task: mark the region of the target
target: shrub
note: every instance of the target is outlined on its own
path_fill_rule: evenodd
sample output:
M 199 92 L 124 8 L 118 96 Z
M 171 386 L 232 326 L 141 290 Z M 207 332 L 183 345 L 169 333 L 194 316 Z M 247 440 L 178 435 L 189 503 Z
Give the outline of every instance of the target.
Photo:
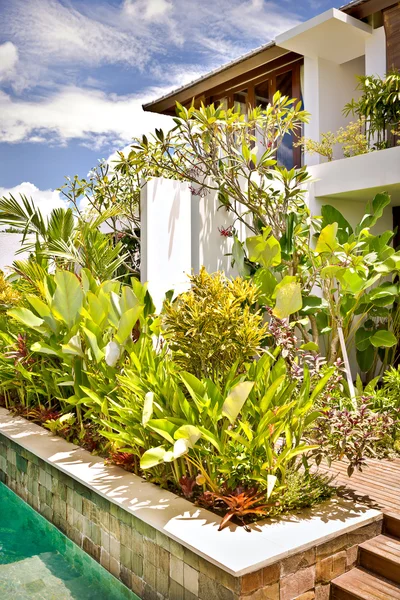
M 321 141 L 316 141 L 309 138 L 303 137 L 295 144 L 301 147 L 309 154 L 318 154 L 324 157 L 329 161 L 333 161 L 333 152 L 336 144 L 341 144 L 344 157 L 350 157 L 369 152 L 368 140 L 364 132 L 365 126 L 365 119 L 361 117 L 358 121 L 349 123 L 346 127 L 342 127 L 335 133 L 329 132 L 321 134 Z
M 22 302 L 22 298 L 19 292 L 6 280 L 2 271 L 0 271 L 0 311 L 8 309 L 21 303 Z
M 396 409 L 400 407 L 400 368 L 389 367 L 389 369 L 384 373 L 383 378 L 383 384 L 382 389 L 378 392 L 377 397 L 383 401 L 385 407 L 389 407 L 396 408 Z
M 210 377 L 213 381 L 224 380 L 233 365 L 240 372 L 245 362 L 251 360 L 261 353 L 260 345 L 267 332 L 261 313 L 254 309 L 259 295 L 258 286 L 241 278 L 231 280 L 221 273 L 209 275 L 203 267 L 199 274 L 191 277 L 192 289 L 186 293 L 182 294 L 173 302 L 166 302 L 162 322 L 165 337 L 174 360 L 179 367 L 199 377 Z
M 313 452 L 318 465 L 325 457 L 329 464 L 335 460 L 347 459 L 349 477 L 356 469 L 361 471 L 368 457 L 373 458 L 381 458 L 390 456 L 393 450 L 393 435 L 398 423 L 397 419 L 387 413 L 376 413 L 370 408 L 369 403 L 365 401 L 355 410 L 332 408 L 326 411 L 324 415 L 319 418 L 310 439 L 310 443 L 314 442 L 318 444 L 318 448 Z

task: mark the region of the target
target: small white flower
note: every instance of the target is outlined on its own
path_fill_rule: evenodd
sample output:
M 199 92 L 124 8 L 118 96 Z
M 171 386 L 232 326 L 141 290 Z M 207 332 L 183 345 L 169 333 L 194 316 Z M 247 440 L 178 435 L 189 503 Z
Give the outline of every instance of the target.
M 120 357 L 121 352 L 121 348 L 119 344 L 113 341 L 111 341 L 106 345 L 105 350 L 105 360 L 108 366 L 114 367 Z

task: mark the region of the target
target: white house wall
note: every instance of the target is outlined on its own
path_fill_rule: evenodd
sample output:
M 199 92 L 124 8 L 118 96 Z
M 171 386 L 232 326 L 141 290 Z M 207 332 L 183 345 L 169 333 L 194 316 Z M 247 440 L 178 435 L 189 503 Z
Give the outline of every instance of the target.
M 6 273 L 8 273 L 12 264 L 15 260 L 23 260 L 29 257 L 28 252 L 24 252 L 19 254 L 16 254 L 21 247 L 21 242 L 22 236 L 17 233 L 8 233 L 0 232 L 0 269 Z
M 370 38 L 366 40 L 365 49 L 365 71 L 367 75 L 373 75 L 381 77 L 384 77 L 386 72 L 386 38 L 384 26 L 374 29 Z
M 310 123 L 305 125 L 304 130 L 305 137 L 320 141 L 322 133 L 335 132 L 341 127 L 346 126 L 352 118 L 343 116 L 343 106 L 353 98 L 357 98 L 360 93 L 356 90 L 357 82 L 357 75 L 365 75 L 365 58 L 362 56 L 341 65 L 319 57 L 304 57 L 304 86 L 303 95 L 305 109 L 311 114 Z M 306 165 L 315 165 L 326 160 L 316 155 L 306 155 L 305 160 Z M 341 148 L 335 148 L 334 154 L 336 158 L 341 158 Z
M 142 190 L 141 199 L 141 255 L 142 259 L 141 274 L 141 280 L 149 282 L 149 289 L 157 309 L 161 308 L 165 293 L 172 289 L 177 293 L 187 290 L 189 286 L 187 275 L 191 272 L 191 195 L 188 184 L 169 179 L 157 178 L 148 182 Z
M 178 294 L 188 288 L 188 275 L 193 272 L 197 274 L 203 265 L 208 272 L 223 271 L 229 276 L 237 276 L 237 269 L 231 265 L 231 255 L 233 238 L 222 236 L 220 229 L 227 229 L 234 224 L 234 215 L 219 205 L 217 194 L 211 191 L 204 198 L 192 193 L 191 186 L 187 183 L 158 178 L 150 181 L 142 188 L 141 201 L 141 254 L 142 258 L 141 281 L 149 281 L 149 290 L 158 309 L 162 307 L 162 302 L 166 292 L 172 289 Z M 235 224 L 240 240 L 250 234 L 242 224 Z
M 220 207 L 216 192 L 211 192 L 203 198 L 196 195 L 192 195 L 192 269 L 196 274 L 203 265 L 210 272 L 223 271 L 229 276 L 237 274 L 235 269 L 231 265 L 232 238 L 222 236 L 219 229 L 228 229 L 234 222 L 234 218 L 233 214 L 228 212 L 224 207 Z

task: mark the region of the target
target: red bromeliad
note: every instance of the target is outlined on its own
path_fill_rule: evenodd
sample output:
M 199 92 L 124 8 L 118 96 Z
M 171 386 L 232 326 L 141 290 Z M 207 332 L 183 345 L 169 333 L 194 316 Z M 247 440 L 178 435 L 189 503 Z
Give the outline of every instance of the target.
M 243 487 L 239 487 L 230 493 L 221 494 L 209 491 L 209 495 L 225 504 L 229 509 L 222 519 L 218 530 L 221 531 L 233 517 L 238 518 L 247 531 L 248 527 L 244 521 L 244 517 L 248 515 L 253 515 L 262 516 L 268 514 L 270 508 L 280 504 L 277 502 L 266 504 L 261 504 L 265 497 L 265 492 L 260 492 L 255 488 L 243 489 Z

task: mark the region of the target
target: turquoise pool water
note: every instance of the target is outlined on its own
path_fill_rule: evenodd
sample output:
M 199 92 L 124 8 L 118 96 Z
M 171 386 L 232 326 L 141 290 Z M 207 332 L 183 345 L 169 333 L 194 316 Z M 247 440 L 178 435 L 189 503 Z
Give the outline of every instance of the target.
M 4 485 L 0 482 L 0 600 L 139 600 L 137 596 L 116 579 L 76 545 Z

